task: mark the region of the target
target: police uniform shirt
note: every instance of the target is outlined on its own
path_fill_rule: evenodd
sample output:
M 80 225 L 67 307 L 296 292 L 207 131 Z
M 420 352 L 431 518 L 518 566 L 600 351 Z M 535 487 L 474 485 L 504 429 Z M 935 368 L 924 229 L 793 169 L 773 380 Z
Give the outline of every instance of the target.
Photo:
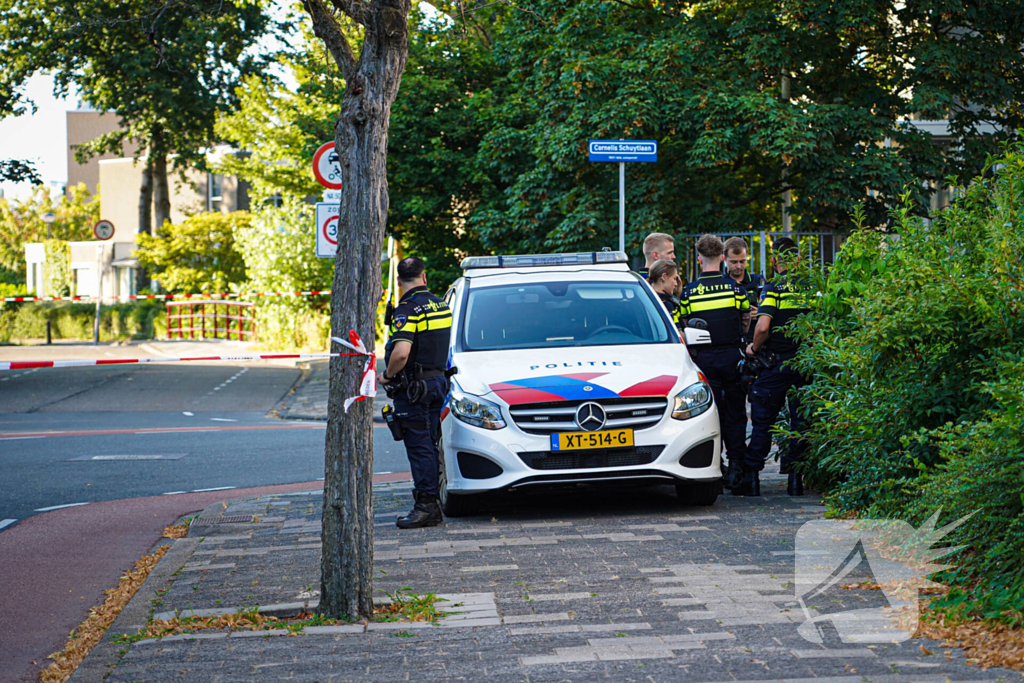
M 389 328 L 388 357 L 396 341 L 407 341 L 413 345 L 405 367 L 411 370 L 417 362 L 424 370 L 444 370 L 447 362 L 452 315 L 446 301 L 430 293 L 424 285 L 405 292 L 393 312 L 391 324 Z
M 685 326 L 680 315 L 680 301 L 673 295 L 669 293 L 658 293 L 659 297 L 664 304 L 677 328 L 681 330 Z
M 806 294 L 797 290 L 792 283 L 788 282 L 784 272 L 778 278 L 766 284 L 763 290 L 758 308 L 758 316 L 769 316 L 772 320 L 770 335 L 765 343 L 765 348 L 779 355 L 792 355 L 797 351 L 799 343 L 786 334 L 786 327 L 793 318 L 811 311 Z
M 745 271 L 743 280 L 737 284 L 746 292 L 752 304 L 758 301 L 758 289 L 763 289 L 766 283 L 764 276 L 757 274 L 751 275 L 749 271 Z
M 697 280 L 688 284 L 683 291 L 679 310 L 681 318 L 700 318 L 706 321 L 711 335 L 712 346 L 739 348 L 741 344 L 742 324 L 742 315 L 750 310 L 750 302 L 745 292 L 735 281 L 719 272 L 703 272 Z

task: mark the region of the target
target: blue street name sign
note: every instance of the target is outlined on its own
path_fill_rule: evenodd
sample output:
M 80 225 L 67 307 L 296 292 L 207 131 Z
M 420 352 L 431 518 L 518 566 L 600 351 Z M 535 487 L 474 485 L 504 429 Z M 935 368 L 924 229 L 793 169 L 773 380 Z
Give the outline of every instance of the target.
M 594 162 L 657 162 L 657 141 L 653 140 L 589 140 L 588 147 L 589 161 Z

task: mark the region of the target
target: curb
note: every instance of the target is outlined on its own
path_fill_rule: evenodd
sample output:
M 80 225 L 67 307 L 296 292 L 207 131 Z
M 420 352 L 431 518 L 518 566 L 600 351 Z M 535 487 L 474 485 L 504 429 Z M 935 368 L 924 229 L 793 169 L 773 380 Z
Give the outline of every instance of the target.
M 135 633 L 146 624 L 153 609 L 153 600 L 158 599 L 158 591 L 166 590 L 175 580 L 175 574 L 181 569 L 200 543 L 198 538 L 175 539 L 171 548 L 157 564 L 136 594 L 110 627 L 99 644 L 90 652 L 68 680 L 77 683 L 102 683 L 128 650 L 128 646 L 113 641 L 124 633 Z M 158 542 L 154 549 L 164 544 Z

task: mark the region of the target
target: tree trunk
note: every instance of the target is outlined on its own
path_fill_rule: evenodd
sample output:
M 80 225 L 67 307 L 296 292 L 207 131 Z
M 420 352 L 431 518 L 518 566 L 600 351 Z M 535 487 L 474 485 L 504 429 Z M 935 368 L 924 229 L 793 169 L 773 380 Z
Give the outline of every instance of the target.
M 148 159 L 146 165 L 143 170 L 140 189 L 139 212 L 138 228 L 137 233 L 153 235 L 152 224 L 153 182 L 153 164 Z
M 389 203 L 386 164 L 390 110 L 397 95 L 408 52 L 407 31 L 409 0 L 391 0 L 364 4 L 358 18 L 366 29 L 358 63 L 351 58 L 351 50 L 330 41 L 339 37 L 321 0 L 306 0 L 306 8 L 313 17 L 314 31 L 328 43 L 346 78 L 346 89 L 335 131 L 343 184 L 339 224 L 339 241 L 332 291 L 331 329 L 334 336 L 346 338 L 350 329 L 356 331 L 369 349 L 373 349 L 378 303 L 382 295 L 381 258 Z M 332 617 L 371 617 L 373 612 L 373 527 L 372 504 L 373 448 L 372 401 L 355 402 L 346 414 L 343 401 L 357 393 L 365 359 L 357 357 L 332 358 L 331 363 L 325 455 L 320 613 Z M 332 352 L 346 351 L 335 343 Z
M 154 213 L 154 226 L 158 231 L 165 223 L 170 221 L 171 205 L 170 201 L 166 154 L 159 154 L 153 161 L 153 191 Z
M 150 151 L 149 155 L 151 162 L 153 178 L 154 222 L 155 229 L 159 230 L 170 218 L 171 206 L 167 170 L 167 153 L 164 142 L 165 138 L 160 126 L 156 126 L 153 131 Z

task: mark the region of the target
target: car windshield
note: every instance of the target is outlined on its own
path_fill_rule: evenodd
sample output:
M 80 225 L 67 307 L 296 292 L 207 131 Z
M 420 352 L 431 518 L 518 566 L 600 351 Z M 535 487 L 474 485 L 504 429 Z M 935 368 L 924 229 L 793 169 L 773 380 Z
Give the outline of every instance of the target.
M 465 350 L 483 350 L 667 343 L 675 342 L 658 305 L 640 284 L 635 282 L 552 282 L 535 284 L 499 286 L 471 289 L 467 302 L 462 337 Z

